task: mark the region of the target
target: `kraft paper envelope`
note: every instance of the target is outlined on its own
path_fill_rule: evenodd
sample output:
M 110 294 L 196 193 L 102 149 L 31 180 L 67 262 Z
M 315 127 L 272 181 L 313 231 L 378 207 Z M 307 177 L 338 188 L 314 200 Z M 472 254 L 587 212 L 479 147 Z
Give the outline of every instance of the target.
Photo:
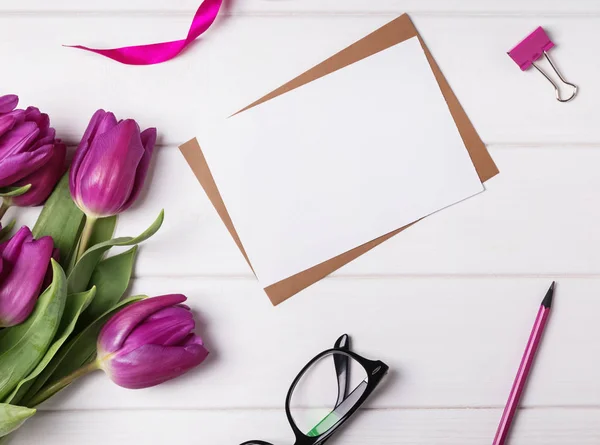
M 438 84 L 481 181 L 484 182 L 497 174 L 498 170 L 487 150 L 417 31 L 408 15 L 404 14 L 350 46 L 239 111 L 242 112 L 317 79 L 413 37 L 418 37 Z M 276 305 L 316 282 L 410 226 L 405 226 L 269 286 L 264 289 L 272 303 Z M 183 154 L 219 215 L 248 263 L 252 267 L 220 194 L 201 149 L 195 138 L 179 147 Z

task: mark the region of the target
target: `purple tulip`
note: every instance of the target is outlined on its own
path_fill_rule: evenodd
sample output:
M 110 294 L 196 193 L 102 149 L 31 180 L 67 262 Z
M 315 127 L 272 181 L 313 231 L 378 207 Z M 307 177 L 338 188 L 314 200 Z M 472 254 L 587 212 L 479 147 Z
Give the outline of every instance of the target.
M 100 333 L 97 344 L 99 365 L 117 385 L 127 388 L 136 389 L 154 386 L 179 376 L 201 363 L 209 355 L 200 337 L 193 333 L 195 323 L 190 308 L 182 304 L 186 299 L 185 295 L 175 294 L 151 298 L 134 303 L 119 312 L 108 321 Z
M 92 218 L 105 217 L 115 215 L 127 209 L 134 203 L 142 188 L 148 169 L 156 140 L 156 128 L 149 128 L 140 133 L 139 125 L 132 119 L 117 121 L 113 113 L 98 109 L 93 116 L 77 149 L 70 172 L 70 188 L 72 197 L 82 211 Z
M 23 195 L 10 198 L 6 204 L 21 206 L 33 206 L 42 204 L 48 197 L 65 170 L 66 146 L 59 139 L 55 138 L 55 130 L 50 125 L 48 115 L 40 112 L 36 107 L 30 107 L 25 110 L 15 108 L 18 102 L 18 97 L 14 95 L 0 96 L 0 188 L 9 187 L 20 187 L 31 183 L 31 188 Z
M 0 245 L 0 327 L 14 326 L 25 321 L 32 311 L 39 295 L 53 252 L 53 241 L 51 237 L 44 237 L 34 241 L 30 228 L 23 226 L 11 239 Z

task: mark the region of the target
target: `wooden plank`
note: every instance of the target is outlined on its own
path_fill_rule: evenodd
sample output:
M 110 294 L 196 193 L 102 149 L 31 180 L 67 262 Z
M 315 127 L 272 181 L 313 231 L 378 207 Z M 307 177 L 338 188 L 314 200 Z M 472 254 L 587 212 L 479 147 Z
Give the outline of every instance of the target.
M 340 270 L 336 275 L 353 276 L 412 275 L 548 275 L 598 275 L 600 270 L 600 212 L 596 204 L 600 181 L 596 166 L 600 164 L 600 150 L 594 148 L 550 147 L 535 148 L 492 148 L 491 152 L 502 173 L 487 184 L 487 192 L 429 217 Z M 148 226 L 162 208 L 166 210 L 165 222 L 161 231 L 143 245 L 136 271 L 136 276 L 252 276 L 249 268 L 176 147 L 158 148 L 154 168 L 146 185 L 147 191 L 138 204 L 121 216 L 117 231 L 119 235 L 135 235 Z M 39 209 L 20 209 L 8 215 L 19 215 L 18 224 L 33 223 Z
M 190 444 L 235 445 L 250 439 L 258 438 L 278 444 L 292 443 L 294 439 L 282 409 L 275 410 L 209 411 L 87 411 L 63 413 L 41 413 L 30 420 L 14 437 L 10 444 L 21 445 L 40 443 L 45 445 L 82 444 L 93 445 L 143 443 L 149 445 L 162 445 L 166 443 Z M 364 410 L 356 414 L 347 425 L 337 433 L 333 441 L 350 445 L 478 445 L 491 442 L 501 411 L 496 409 L 474 410 Z M 520 412 L 511 437 L 511 445 L 562 445 L 566 444 L 595 445 L 600 441 L 600 409 L 563 409 L 527 409 Z
M 125 66 L 95 55 L 61 46 L 76 43 L 106 47 L 158 41 L 184 37 L 190 18 L 181 14 L 120 16 L 114 14 L 94 15 L 62 14 L 0 16 L 0 51 L 12 67 L 4 73 L 1 93 L 12 92 L 21 94 L 23 105 L 36 104 L 49 113 L 61 137 L 71 143 L 77 143 L 91 115 L 99 106 L 112 110 L 122 117 L 136 117 L 142 127 L 158 126 L 160 143 L 176 145 L 196 135 L 201 137 L 203 129 L 240 108 L 392 19 L 397 13 L 356 16 L 317 15 L 307 16 L 226 17 L 181 57 L 169 63 L 145 67 Z M 596 128 L 597 114 L 595 98 L 600 94 L 600 85 L 594 76 L 600 69 L 600 60 L 588 57 L 595 49 L 592 36 L 599 25 L 596 16 L 548 17 L 543 21 L 559 45 L 552 53 L 566 77 L 582 86 L 582 94 L 568 105 L 557 103 L 551 86 L 537 72 L 522 73 L 505 53 L 540 22 L 536 17 L 455 16 L 417 15 L 414 21 L 485 142 L 515 144 L 600 143 Z M 35 67 L 25 61 L 35 61 Z
M 41 408 L 62 410 L 127 408 L 150 409 L 186 408 L 193 409 L 281 407 L 290 383 L 302 366 L 318 353 L 332 346 L 337 337 L 345 332 L 352 336 L 354 350 L 368 358 L 384 360 L 392 370 L 380 390 L 366 405 L 371 408 L 503 407 L 541 300 L 550 283 L 549 279 L 436 279 L 426 278 L 396 279 L 327 279 L 274 309 L 253 280 L 183 279 L 137 279 L 130 292 L 154 295 L 177 292 L 186 294 L 199 322 L 198 329 L 212 353 L 208 360 L 194 372 L 162 386 L 138 391 L 120 389 L 100 372 L 86 377 L 51 400 Z M 523 403 L 524 407 L 573 406 L 600 407 L 597 373 L 600 329 L 595 317 L 600 310 L 600 279 L 561 279 L 558 283 L 556 303 Z M 310 405 L 328 403 L 324 396 L 329 388 L 324 380 Z
M 233 14 L 256 13 L 286 13 L 311 12 L 346 13 L 419 12 L 435 12 L 446 11 L 466 13 L 558 14 L 574 14 L 600 11 L 597 3 L 593 0 L 550 1 L 536 0 L 507 0 L 500 2 L 483 2 L 475 0 L 368 0 L 288 0 L 284 1 L 264 0 L 248 0 L 240 1 L 228 0 L 226 4 L 226 13 Z M 168 2 L 157 0 L 131 0 L 127 2 L 120 2 L 116 0 L 106 0 L 102 2 L 78 2 L 74 0 L 62 0 L 49 3 L 42 0 L 25 0 L 17 3 L 3 2 L 0 6 L 0 11 L 107 11 L 130 12 L 146 11 L 151 12 L 175 11 L 193 14 L 202 0 L 175 0 Z

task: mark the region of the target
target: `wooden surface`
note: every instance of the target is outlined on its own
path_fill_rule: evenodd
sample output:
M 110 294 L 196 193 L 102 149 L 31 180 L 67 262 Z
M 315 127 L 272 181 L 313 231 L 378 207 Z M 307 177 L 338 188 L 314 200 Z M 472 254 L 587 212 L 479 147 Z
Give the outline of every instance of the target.
M 14 444 L 162 444 L 166 443 L 232 445 L 258 437 L 279 445 L 293 443 L 283 411 L 284 395 L 293 376 L 310 357 L 327 347 L 344 331 L 352 335 L 357 352 L 386 361 L 393 370 L 385 384 L 332 444 L 407 445 L 428 444 L 490 444 L 541 298 L 553 278 L 558 281 L 556 306 L 512 435 L 512 445 L 600 444 L 600 323 L 600 191 L 599 72 L 600 3 L 590 0 L 552 1 L 532 0 L 234 0 L 213 29 L 175 61 L 151 67 L 126 67 L 95 55 L 64 48 L 60 44 L 116 46 L 184 37 L 197 5 L 196 0 L 60 1 L 27 0 L 0 3 L 0 53 L 3 65 L 0 93 L 17 92 L 25 105 L 36 104 L 49 114 L 60 135 L 74 146 L 95 109 L 101 107 L 159 128 L 160 144 L 145 195 L 136 207 L 121 217 L 118 233 L 129 236 L 141 232 L 164 206 L 167 216 L 162 230 L 141 248 L 131 293 L 185 292 L 201 322 L 199 329 L 213 353 L 207 363 L 183 378 L 150 390 L 125 391 L 100 374 L 89 376 L 47 403 L 15 438 Z M 406 10 L 414 21 L 502 172 L 487 184 L 487 192 L 425 220 L 277 308 L 270 305 L 176 147 L 214 120 L 243 106 Z M 523 73 L 504 53 L 539 24 L 545 26 L 558 46 L 551 52 L 567 79 L 580 85 L 580 96 L 569 105 L 556 102 L 551 86 L 536 72 Z M 15 211 L 20 223 L 31 223 L 39 210 Z

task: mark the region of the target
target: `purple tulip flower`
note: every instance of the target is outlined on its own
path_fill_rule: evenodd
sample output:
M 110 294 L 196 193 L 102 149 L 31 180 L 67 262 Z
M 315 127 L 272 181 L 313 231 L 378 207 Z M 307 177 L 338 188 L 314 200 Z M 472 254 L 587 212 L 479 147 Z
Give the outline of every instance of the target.
M 34 241 L 30 228 L 23 226 L 11 239 L 0 245 L 0 327 L 7 327 L 19 324 L 26 320 L 32 311 L 39 296 L 42 285 L 48 269 L 53 252 L 53 239 L 47 236 Z
M 33 206 L 42 204 L 48 197 L 65 170 L 66 146 L 60 140 L 55 138 L 55 130 L 50 125 L 48 115 L 40 112 L 36 107 L 30 107 L 25 110 L 15 108 L 18 103 L 18 97 L 14 95 L 0 96 L 0 188 L 9 187 L 19 187 L 31 184 L 31 188 L 23 195 L 8 199 L 7 205 L 26 206 Z
M 156 128 L 149 128 L 140 133 L 139 125 L 132 119 L 117 121 L 113 113 L 98 109 L 93 116 L 77 149 L 70 172 L 70 189 L 72 197 L 78 206 L 87 216 L 95 219 L 115 215 L 127 209 L 134 203 L 142 188 L 149 166 L 156 140 Z
M 185 295 L 175 294 L 151 298 L 134 303 L 119 312 L 110 319 L 103 328 L 98 338 L 97 348 L 99 365 L 117 385 L 127 388 L 136 389 L 154 386 L 179 376 L 203 362 L 208 353 L 200 337 L 193 333 L 195 323 L 190 308 L 182 304 L 186 299 Z

